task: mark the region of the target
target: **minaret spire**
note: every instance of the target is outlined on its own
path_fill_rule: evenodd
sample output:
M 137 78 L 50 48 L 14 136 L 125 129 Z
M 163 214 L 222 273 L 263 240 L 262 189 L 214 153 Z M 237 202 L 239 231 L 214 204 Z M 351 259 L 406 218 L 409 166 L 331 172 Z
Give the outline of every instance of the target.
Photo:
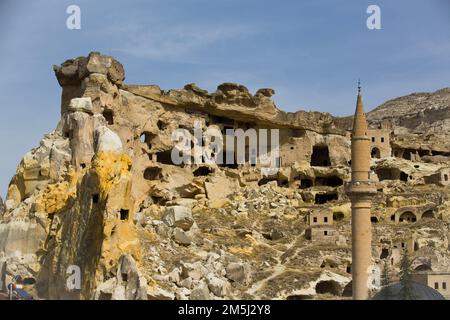
M 353 299 L 367 299 L 369 295 L 369 286 L 368 282 L 371 265 L 371 224 L 370 220 L 371 212 L 371 199 L 376 193 L 376 189 L 370 180 L 370 141 L 367 133 L 368 128 L 362 100 L 360 82 L 358 79 L 358 93 L 354 118 L 353 125 L 351 145 L 351 161 L 352 177 L 351 181 L 347 186 L 347 192 L 352 204 L 352 281 Z

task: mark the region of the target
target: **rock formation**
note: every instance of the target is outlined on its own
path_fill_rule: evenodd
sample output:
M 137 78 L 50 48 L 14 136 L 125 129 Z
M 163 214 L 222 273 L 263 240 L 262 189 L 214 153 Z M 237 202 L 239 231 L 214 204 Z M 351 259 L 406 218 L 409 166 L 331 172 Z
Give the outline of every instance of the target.
M 112 57 L 93 52 L 87 56 L 69 60 L 53 68 L 62 90 L 60 121 L 54 131 L 43 138 L 39 146 L 25 155 L 11 181 L 5 202 L 0 201 L 0 263 L 7 279 L 17 275 L 28 280 L 25 288 L 37 299 L 221 299 L 225 298 L 340 299 L 351 294 L 351 250 L 350 201 L 343 189 L 350 180 L 350 140 L 351 118 L 336 118 L 327 113 L 300 111 L 292 114 L 279 110 L 272 101 L 273 89 L 260 89 L 254 95 L 241 85 L 224 82 L 212 94 L 190 83 L 182 89 L 165 91 L 154 85 L 127 85 L 123 66 Z M 449 139 L 450 89 L 444 89 L 432 94 L 417 94 L 392 100 L 367 114 L 371 147 L 371 179 L 379 190 L 372 200 L 372 265 L 382 267 L 386 259 L 397 271 L 402 249 L 407 247 L 419 270 L 450 271 L 448 248 L 450 150 Z M 253 163 L 251 150 L 245 142 L 244 164 L 220 164 L 204 161 L 176 165 L 171 156 L 174 146 L 172 132 L 184 128 L 196 142 L 195 125 L 200 124 L 203 131 L 213 128 L 225 134 L 227 129 L 279 129 L 279 153 L 276 170 L 269 170 L 261 162 Z M 74 265 L 81 271 L 79 288 L 68 287 L 67 280 Z M 191 157 L 203 160 L 214 153 L 206 144 Z

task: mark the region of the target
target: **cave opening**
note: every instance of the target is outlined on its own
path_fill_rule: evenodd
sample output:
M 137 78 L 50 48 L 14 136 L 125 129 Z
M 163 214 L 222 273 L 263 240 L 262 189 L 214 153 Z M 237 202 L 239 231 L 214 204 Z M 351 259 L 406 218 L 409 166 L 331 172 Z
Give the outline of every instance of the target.
M 337 187 L 343 185 L 343 180 L 337 176 L 332 176 L 328 177 L 317 177 L 315 180 L 315 185 L 318 186 L 322 186 Z
M 167 124 L 164 122 L 160 120 L 157 121 L 157 126 L 159 130 L 165 130 L 167 128 Z
M 193 171 L 193 175 L 196 177 L 201 176 L 206 176 L 214 172 L 213 169 L 207 166 L 202 166 Z
M 279 187 L 288 188 L 289 188 L 289 181 L 287 180 L 277 180 L 277 183 Z
M 337 296 L 341 296 L 341 287 L 337 281 L 331 280 L 323 280 L 325 281 L 320 281 L 316 284 L 315 289 L 317 294 L 329 294 Z
M 331 164 L 330 158 L 329 155 L 329 151 L 328 146 L 314 146 L 313 149 L 310 165 L 313 166 L 330 166 Z
M 375 170 L 376 173 L 380 181 L 387 180 L 400 180 L 406 182 L 408 181 L 408 175 L 404 172 L 396 168 L 380 168 Z
M 140 137 L 140 141 L 147 144 L 150 150 L 152 147 L 152 141 L 156 136 L 156 134 L 152 133 L 145 131 L 147 132 L 143 132 Z
M 387 248 L 383 248 L 380 255 L 380 259 L 384 259 L 388 258 L 389 254 L 389 250 Z
M 305 189 L 309 188 L 313 186 L 313 182 L 312 179 L 305 178 L 300 180 L 300 184 L 299 188 L 301 189 Z
M 108 125 L 113 125 L 114 123 L 114 113 L 113 111 L 109 109 L 105 109 L 102 114 L 105 119 L 106 120 Z
M 371 154 L 371 158 L 375 158 L 379 159 L 381 158 L 381 154 L 379 148 L 375 147 L 373 148 L 372 149 Z
M 422 218 L 434 218 L 434 215 L 433 210 L 429 210 L 425 211 L 422 215 Z
M 333 221 L 337 221 L 335 222 L 341 221 L 343 220 L 345 216 L 344 217 L 344 213 L 340 212 L 333 212 Z
M 399 218 L 399 222 L 406 222 L 410 223 L 418 221 L 414 213 L 410 211 L 405 211 L 407 212 L 402 213 Z
M 277 185 L 278 183 L 277 178 L 269 178 L 265 177 L 267 178 L 263 178 L 258 181 L 258 186 L 261 186 L 266 184 L 271 181 L 277 181 Z
M 127 209 L 121 209 L 120 212 L 120 220 L 128 220 L 129 216 L 129 210 Z
M 163 151 L 156 153 L 156 156 L 157 162 L 164 164 L 171 165 L 175 165 L 172 160 L 172 150 L 165 150 L 167 151 Z
M 158 167 L 149 167 L 145 169 L 144 174 L 144 179 L 149 180 L 160 180 L 162 177 L 162 168 Z
M 324 204 L 331 201 L 338 200 L 338 196 L 337 193 L 327 193 L 325 194 L 316 194 L 315 197 L 315 204 Z

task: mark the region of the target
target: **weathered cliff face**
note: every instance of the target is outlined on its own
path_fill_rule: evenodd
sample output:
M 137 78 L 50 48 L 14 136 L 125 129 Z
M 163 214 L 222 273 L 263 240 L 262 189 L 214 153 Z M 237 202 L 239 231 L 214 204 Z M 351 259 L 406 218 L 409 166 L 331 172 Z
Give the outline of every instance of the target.
M 55 131 L 45 136 L 38 147 L 25 155 L 11 181 L 3 210 L 0 200 L 0 265 L 5 262 L 7 277 L 18 275 L 31 280 L 26 288 L 36 297 L 50 299 L 148 299 L 271 298 L 337 298 L 348 294 L 351 267 L 350 226 L 350 203 L 344 192 L 344 183 L 350 180 L 350 137 L 343 119 L 336 119 L 327 113 L 307 112 L 286 113 L 277 109 L 270 97 L 275 93 L 270 89 L 260 89 L 253 95 L 243 86 L 229 83 L 221 84 L 213 94 L 190 84 L 179 90 L 164 91 L 153 85 L 125 85 L 123 66 L 111 57 L 92 53 L 54 67 L 56 76 L 62 88 L 61 119 Z M 447 135 L 444 116 L 412 116 L 430 105 L 426 101 L 416 109 L 402 106 L 411 103 L 400 98 L 398 111 L 395 101 L 367 115 L 373 126 L 383 123 L 383 130 L 373 130 L 372 178 L 379 191 L 373 203 L 373 263 L 380 266 L 388 259 L 394 271 L 398 268 L 401 248 L 406 247 L 415 258 L 437 271 L 449 270 L 448 242 L 449 204 L 448 195 L 449 145 L 433 143 L 426 155 L 421 153 L 434 136 Z M 174 146 L 172 132 L 184 128 L 196 142 L 196 124 L 201 126 L 201 135 L 211 128 L 223 133 L 227 129 L 279 129 L 279 168 L 272 171 L 259 161 L 252 166 L 248 143 L 244 143 L 245 164 L 200 163 L 177 165 L 170 156 Z M 203 160 L 216 152 L 205 143 L 194 157 Z M 75 267 L 81 272 L 79 289 L 67 285 Z M 440 94 L 438 110 L 448 108 L 448 92 L 444 90 Z M 427 140 L 422 134 L 412 135 L 416 127 L 426 128 Z M 390 114 L 393 108 L 402 114 Z M 402 139 L 403 134 L 414 139 Z

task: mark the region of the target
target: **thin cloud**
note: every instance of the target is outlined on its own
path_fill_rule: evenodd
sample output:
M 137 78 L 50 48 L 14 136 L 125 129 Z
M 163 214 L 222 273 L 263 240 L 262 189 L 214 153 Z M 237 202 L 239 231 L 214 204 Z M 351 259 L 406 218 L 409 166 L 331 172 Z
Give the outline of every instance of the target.
M 122 47 L 113 49 L 136 57 L 165 61 L 174 61 L 191 56 L 197 52 L 203 50 L 220 42 L 247 37 L 255 33 L 255 29 L 249 27 L 244 25 L 227 26 L 215 25 L 182 25 L 168 27 L 166 26 L 149 26 L 145 27 L 137 26 L 129 26 L 125 29 L 121 28 L 119 32 L 121 38 L 125 38 Z

